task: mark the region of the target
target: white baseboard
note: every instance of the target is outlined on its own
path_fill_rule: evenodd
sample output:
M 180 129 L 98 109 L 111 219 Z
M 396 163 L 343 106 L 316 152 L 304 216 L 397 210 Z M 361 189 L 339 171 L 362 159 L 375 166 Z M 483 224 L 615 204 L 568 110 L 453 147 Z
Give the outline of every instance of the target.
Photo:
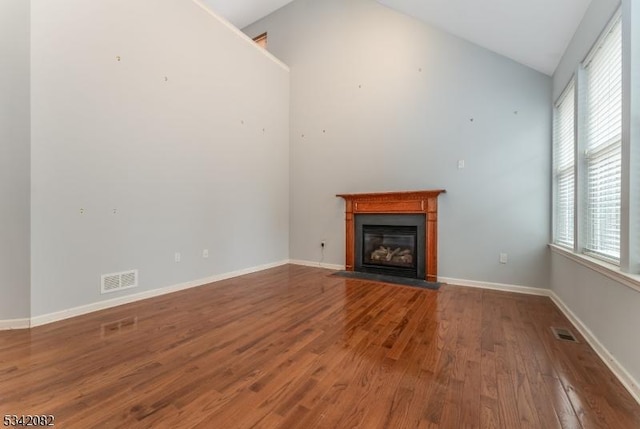
M 549 296 L 552 300 L 581 334 L 602 360 L 618 379 L 629 392 L 636 401 L 640 404 L 640 384 L 634 378 L 615 358 L 582 321 L 578 316 L 573 313 L 570 309 L 554 291 L 549 290 Z
M 0 330 L 19 329 L 34 327 L 109 308 L 208 284 L 288 264 L 324 268 L 334 270 L 344 270 L 344 266 L 333 264 L 328 264 L 299 260 L 285 260 L 277 262 L 216 275 L 206 278 L 126 296 L 82 306 L 54 313 L 39 316 L 28 319 L 20 319 L 0 321 Z M 463 286 L 549 297 L 570 321 L 637 402 L 640 404 L 640 385 L 615 358 L 580 319 L 569 308 L 553 290 L 522 286 L 443 277 L 439 277 L 438 281 L 449 284 Z
M 287 264 L 289 260 L 279 261 L 279 262 L 262 265 L 226 273 L 220 274 L 205 278 L 157 289 L 98 302 L 77 307 L 53 313 L 32 317 L 30 326 L 35 327 L 102 310 L 130 303 L 175 292 L 205 285 L 223 280 L 257 272 Z M 30 327 L 27 319 L 27 326 L 22 326 L 25 328 Z
M 581 334 L 601 359 L 613 373 L 636 401 L 640 404 L 640 385 L 615 358 L 582 321 L 578 316 L 573 313 L 570 309 L 555 292 L 549 289 L 537 288 L 514 285 L 449 278 L 439 276 L 438 281 L 449 284 L 471 287 L 510 292 L 549 297 L 560 310 Z
M 8 330 L 25 329 L 30 327 L 30 321 L 29 317 L 24 319 L 2 320 L 0 320 L 0 331 L 4 330 Z
M 542 296 L 548 296 L 551 291 L 547 289 L 516 285 L 515 285 L 469 280 L 444 277 L 438 277 L 438 282 L 455 285 L 502 291 L 519 293 L 524 294 Z
M 330 264 L 301 260 L 289 260 L 288 262 L 291 264 L 296 265 L 312 267 L 329 269 L 337 271 L 346 269 L 344 265 Z

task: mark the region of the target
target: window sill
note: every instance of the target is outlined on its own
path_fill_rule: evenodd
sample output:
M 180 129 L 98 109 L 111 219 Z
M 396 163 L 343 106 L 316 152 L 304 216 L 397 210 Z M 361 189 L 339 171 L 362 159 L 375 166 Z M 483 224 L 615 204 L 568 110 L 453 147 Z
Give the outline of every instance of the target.
M 640 275 L 625 273 L 620 270 L 620 268 L 612 264 L 581 254 L 577 254 L 570 250 L 554 244 L 549 244 L 551 251 L 566 257 L 605 276 L 637 291 L 640 292 Z

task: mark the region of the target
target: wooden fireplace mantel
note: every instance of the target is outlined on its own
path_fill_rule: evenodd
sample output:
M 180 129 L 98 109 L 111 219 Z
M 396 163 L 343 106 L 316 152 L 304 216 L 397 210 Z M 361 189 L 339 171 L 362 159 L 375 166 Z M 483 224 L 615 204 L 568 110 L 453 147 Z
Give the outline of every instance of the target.
M 337 195 L 345 200 L 346 228 L 346 256 L 345 265 L 347 271 L 354 271 L 355 230 L 354 215 L 361 214 L 424 214 L 426 218 L 426 226 L 425 230 L 426 236 L 425 269 L 427 281 L 437 281 L 437 246 L 438 196 L 447 191 L 443 190 L 423 190 L 419 191 L 390 192 L 380 193 L 346 194 Z

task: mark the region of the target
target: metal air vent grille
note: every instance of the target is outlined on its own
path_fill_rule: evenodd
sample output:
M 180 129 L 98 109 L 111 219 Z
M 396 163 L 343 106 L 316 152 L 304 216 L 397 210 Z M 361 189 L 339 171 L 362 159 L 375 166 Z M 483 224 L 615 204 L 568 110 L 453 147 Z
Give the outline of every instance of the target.
M 101 294 L 109 293 L 131 288 L 138 286 L 138 271 L 136 270 L 117 273 L 107 274 L 101 276 Z

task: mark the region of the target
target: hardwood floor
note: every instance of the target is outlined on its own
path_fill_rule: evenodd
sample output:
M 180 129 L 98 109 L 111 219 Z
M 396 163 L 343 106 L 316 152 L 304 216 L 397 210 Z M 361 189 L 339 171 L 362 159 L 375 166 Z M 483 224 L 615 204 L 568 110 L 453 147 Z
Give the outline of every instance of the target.
M 193 428 L 479 428 L 640 428 L 640 407 L 579 335 L 580 344 L 555 340 L 549 326 L 572 327 L 548 298 L 443 285 L 439 292 L 329 276 L 331 271 L 287 265 L 275 269 L 148 300 L 25 331 L 0 332 L 0 419 L 6 414 L 53 414 L 57 427 L 66 428 Z

